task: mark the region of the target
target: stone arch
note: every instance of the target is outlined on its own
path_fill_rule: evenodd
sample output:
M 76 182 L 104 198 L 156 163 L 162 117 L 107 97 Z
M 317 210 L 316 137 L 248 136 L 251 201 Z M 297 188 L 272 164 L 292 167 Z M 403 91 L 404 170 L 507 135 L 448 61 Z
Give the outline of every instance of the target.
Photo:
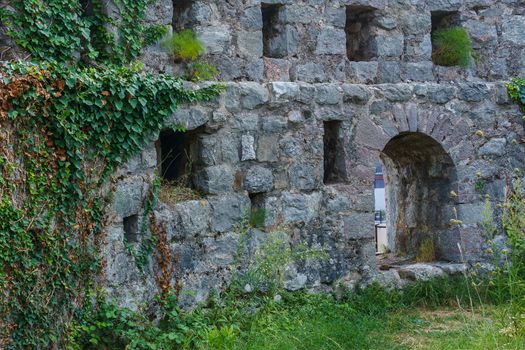
M 388 244 L 391 251 L 405 256 L 417 256 L 422 244 L 432 242 L 436 250 L 436 259 L 451 260 L 459 260 L 459 250 L 458 245 L 460 238 L 459 227 L 451 225 L 451 219 L 454 219 L 454 205 L 457 198 L 452 193 L 458 194 L 456 167 L 451 157 L 440 143 L 427 134 L 419 132 L 402 132 L 390 139 L 380 153 L 385 178 Z

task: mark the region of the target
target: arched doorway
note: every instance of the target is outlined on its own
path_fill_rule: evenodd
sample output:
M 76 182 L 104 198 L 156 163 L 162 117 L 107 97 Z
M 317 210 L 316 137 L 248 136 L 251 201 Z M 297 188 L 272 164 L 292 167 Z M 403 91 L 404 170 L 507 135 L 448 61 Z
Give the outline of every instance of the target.
M 383 169 L 385 186 L 386 212 L 388 250 L 399 256 L 414 258 L 421 261 L 438 260 L 458 260 L 459 256 L 458 244 L 460 235 L 458 227 L 450 224 L 455 214 L 454 206 L 458 192 L 456 171 L 454 163 L 441 144 L 428 135 L 417 132 L 406 132 L 396 136 L 389 141 L 380 154 Z

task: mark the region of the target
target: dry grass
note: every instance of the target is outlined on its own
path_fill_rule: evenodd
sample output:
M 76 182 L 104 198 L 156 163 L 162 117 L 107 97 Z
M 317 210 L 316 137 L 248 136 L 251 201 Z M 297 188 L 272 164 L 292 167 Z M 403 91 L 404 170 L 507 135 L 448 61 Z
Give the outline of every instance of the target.
M 190 200 L 197 200 L 202 199 L 202 195 L 197 191 L 189 187 L 185 179 L 183 179 L 173 182 L 163 182 L 160 189 L 159 194 L 159 200 L 164 203 L 171 207 L 175 207 L 177 203 Z

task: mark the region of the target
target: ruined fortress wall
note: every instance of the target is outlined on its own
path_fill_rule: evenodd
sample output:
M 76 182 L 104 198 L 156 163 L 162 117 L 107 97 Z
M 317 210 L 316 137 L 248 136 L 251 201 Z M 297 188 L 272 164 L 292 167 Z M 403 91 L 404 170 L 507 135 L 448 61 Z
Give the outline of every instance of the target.
M 230 279 L 240 236 L 236 227 L 250 206 L 265 209 L 265 228 L 250 230 L 251 239 L 264 239 L 265 231 L 282 224 L 288 227 L 290 244 L 304 243 L 325 248 L 330 258 L 288 267 L 285 286 L 292 290 L 301 288 L 328 289 L 337 281 L 350 285 L 379 276 L 375 254 L 373 186 L 375 165 L 387 145 L 405 135 L 416 135 L 436 143 L 426 149 L 417 140 L 392 149 L 390 183 L 395 184 L 389 204 L 406 210 L 401 227 L 420 229 L 424 225 L 434 235 L 441 258 L 460 261 L 459 243 L 467 260 L 482 261 L 487 244 L 480 225 L 486 193 L 494 204 L 503 201 L 512 170 L 523 165 L 523 129 L 519 109 L 509 101 L 502 80 L 525 73 L 525 7 L 517 1 L 379 1 L 267 0 L 265 4 L 279 3 L 276 23 L 281 28 L 273 45 L 279 53 L 266 53 L 260 1 L 194 1 L 174 15 L 172 1 L 159 1 L 148 16 L 152 22 L 192 27 L 206 44 L 209 60 L 217 65 L 228 89 L 218 100 L 196 106 L 182 106 L 166 125 L 183 124 L 191 133 L 191 183 L 204 197 L 170 205 L 161 201 L 154 208 L 155 219 L 166 226 L 170 250 L 178 260 L 176 277 L 182 284 L 181 302 L 189 304 L 205 300 L 211 290 L 224 288 Z M 144 151 L 121 169 L 114 180 L 115 192 L 104 250 L 106 290 L 124 305 L 150 300 L 157 291 L 155 276 L 159 269 L 153 257 L 143 273 L 139 271 L 124 241 L 126 219 L 133 217 L 141 224 L 152 178 L 159 165 L 159 140 L 155 137 Z M 445 14 L 470 31 L 478 61 L 470 68 L 438 67 L 431 62 L 432 13 L 442 19 Z M 360 53 L 347 49 L 347 17 L 360 18 L 364 12 L 368 21 L 362 24 L 366 55 L 353 62 L 347 58 Z M 149 48 L 142 58 L 149 71 L 176 73 L 180 68 L 157 46 Z M 405 184 L 415 174 L 427 180 Z M 138 248 L 145 237 L 137 237 L 131 244 Z M 461 223 L 450 228 L 450 219 L 458 219 Z

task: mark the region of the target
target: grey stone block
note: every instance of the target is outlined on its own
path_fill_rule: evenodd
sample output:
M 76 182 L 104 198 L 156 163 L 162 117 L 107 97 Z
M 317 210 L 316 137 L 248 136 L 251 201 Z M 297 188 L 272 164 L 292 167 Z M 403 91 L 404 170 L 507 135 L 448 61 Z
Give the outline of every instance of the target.
M 506 139 L 504 138 L 493 138 L 483 145 L 478 151 L 479 155 L 486 156 L 501 156 L 505 154 L 505 150 L 507 143 Z
M 344 216 L 344 227 L 345 237 L 352 239 L 370 239 L 374 238 L 374 217 L 373 213 L 366 212 L 362 213 L 354 213 Z
M 525 45 L 525 36 L 522 34 L 525 33 L 525 16 L 507 15 L 502 17 L 501 27 L 502 35 L 501 33 L 502 40 L 516 45 Z
M 209 198 L 210 205 L 212 209 L 211 214 L 211 229 L 215 232 L 226 232 L 232 230 L 235 226 L 240 224 L 243 217 L 243 215 L 248 215 L 249 212 L 250 202 L 248 197 L 232 193 L 231 193 Z
M 233 170 L 230 166 L 226 165 L 218 165 L 216 166 L 208 167 L 203 169 L 196 174 L 195 179 L 195 186 L 204 193 L 213 194 L 228 192 L 232 191 L 234 182 L 234 174 Z
M 328 28 L 330 27 L 322 29 L 317 40 L 317 44 L 315 52 L 316 54 L 320 55 L 329 54 L 327 55 L 346 54 L 346 35 L 344 30 L 339 28 Z
M 178 215 L 178 224 L 176 228 L 182 237 L 186 237 L 199 234 L 205 234 L 209 227 L 210 210 L 210 206 L 208 202 L 203 200 L 192 200 L 176 204 L 175 210 Z
M 253 166 L 248 169 L 244 177 L 243 185 L 244 189 L 251 193 L 256 193 L 267 192 L 272 190 L 274 181 L 273 175 L 271 170 L 261 166 Z
M 320 206 L 321 194 L 317 192 L 309 194 L 300 194 L 285 192 L 282 196 L 283 205 L 284 223 L 290 224 L 293 223 L 308 223 L 318 216 L 319 206 Z
M 288 172 L 290 180 L 292 187 L 296 189 L 307 190 L 311 190 L 316 188 L 319 186 L 320 178 L 320 173 L 319 168 L 311 164 L 303 163 L 298 163 L 300 164 L 295 164 L 290 167 Z

